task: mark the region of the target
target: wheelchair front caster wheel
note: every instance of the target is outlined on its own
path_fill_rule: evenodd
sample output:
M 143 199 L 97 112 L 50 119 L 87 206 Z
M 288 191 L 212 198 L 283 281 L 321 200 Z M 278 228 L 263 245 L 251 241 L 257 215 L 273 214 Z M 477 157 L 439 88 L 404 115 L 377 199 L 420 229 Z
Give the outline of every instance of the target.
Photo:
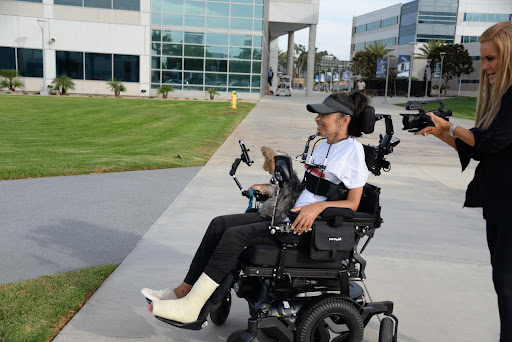
M 210 318 L 212 322 L 216 325 L 222 325 L 226 320 L 227 319 L 230 312 L 231 306 L 231 292 L 229 291 L 221 302 L 215 305 L 210 312 Z
M 381 321 L 380 325 L 379 336 L 379 342 L 393 342 L 394 334 L 394 323 L 392 319 L 388 317 L 384 317 Z
M 259 342 L 255 335 L 252 333 L 246 330 L 238 330 L 234 332 L 228 337 L 227 342 Z
M 305 312 L 300 314 L 301 318 L 296 333 L 296 342 L 326 342 L 330 341 L 361 342 L 363 338 L 364 326 L 360 313 L 352 303 L 346 300 L 339 298 L 328 298 L 318 302 Z

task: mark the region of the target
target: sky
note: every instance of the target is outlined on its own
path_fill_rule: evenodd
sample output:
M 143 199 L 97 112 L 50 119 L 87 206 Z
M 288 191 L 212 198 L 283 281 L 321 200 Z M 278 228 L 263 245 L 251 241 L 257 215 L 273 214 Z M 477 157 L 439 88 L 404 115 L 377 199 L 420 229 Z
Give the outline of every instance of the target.
M 359 1 L 355 0 L 320 0 L 319 21 L 317 28 L 316 45 L 319 51 L 327 51 L 341 60 L 349 60 L 351 36 L 352 20 L 353 16 L 356 16 L 377 10 L 396 4 L 409 2 L 411 0 L 365 0 Z M 296 44 L 301 44 L 307 47 L 308 41 L 309 29 L 307 28 L 295 32 L 294 39 Z M 286 51 L 288 38 L 286 35 L 279 37 L 279 48 Z

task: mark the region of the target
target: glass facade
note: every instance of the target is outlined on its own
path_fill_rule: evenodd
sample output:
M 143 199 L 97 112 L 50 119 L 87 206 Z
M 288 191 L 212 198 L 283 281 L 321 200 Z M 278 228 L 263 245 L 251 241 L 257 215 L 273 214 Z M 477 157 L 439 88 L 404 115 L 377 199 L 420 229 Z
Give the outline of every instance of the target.
M 54 4 L 59 5 L 63 5 L 84 7 L 88 7 L 110 9 L 123 10 L 140 11 L 140 0 L 54 0 Z M 39 1 L 33 1 L 36 2 L 42 2 L 41 0 Z
M 392 17 L 377 21 L 366 24 L 360 25 L 355 27 L 355 33 L 360 33 L 373 30 L 390 26 L 397 25 L 398 23 L 398 18 L 399 17 L 396 16 Z
M 508 21 L 512 20 L 512 14 L 492 13 L 465 13 L 464 16 L 464 21 L 473 22 L 497 22 Z
M 24 77 L 43 77 L 43 61 L 42 50 L 38 49 L 29 49 L 17 48 L 18 70 L 20 74 Z
M 155 89 L 164 84 L 172 84 L 175 89 L 190 90 L 206 90 L 211 87 L 221 91 L 236 90 L 246 92 L 260 92 L 260 87 L 262 50 L 263 0 L 152 0 L 151 88 Z
M 377 42 L 380 42 L 384 44 L 389 47 L 396 45 L 396 38 L 394 37 L 390 37 L 392 38 L 381 39 L 383 40 L 377 40 L 360 43 L 354 44 L 353 47 L 353 51 L 356 52 L 362 50 L 363 50 L 368 46 Z
M 84 61 L 83 59 L 84 57 L 82 52 L 56 51 L 56 70 L 57 76 L 65 76 L 70 77 L 74 79 L 84 79 Z
M 5 47 L 0 47 L 0 70 L 3 69 L 16 69 L 16 59 L 15 48 Z

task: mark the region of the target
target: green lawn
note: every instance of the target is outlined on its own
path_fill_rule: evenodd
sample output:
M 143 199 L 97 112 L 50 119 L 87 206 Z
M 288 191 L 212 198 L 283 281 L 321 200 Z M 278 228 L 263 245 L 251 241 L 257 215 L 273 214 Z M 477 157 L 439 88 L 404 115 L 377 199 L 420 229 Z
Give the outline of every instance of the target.
M 475 120 L 476 106 L 476 97 L 456 97 L 452 98 L 444 98 L 442 99 L 445 104 L 445 110 L 452 110 L 452 116 L 456 117 L 473 120 Z M 421 107 L 431 110 L 439 108 L 439 102 L 434 104 L 426 104 Z M 397 104 L 397 106 L 405 106 L 405 102 L 401 104 Z
M 228 102 L 183 101 L 140 99 L 95 98 L 79 97 L 0 95 L 0 180 L 120 171 L 195 166 L 204 165 L 211 156 L 253 107 L 254 103 L 238 103 L 238 109 L 231 109 Z
M 58 275 L 51 275 L 20 282 L 0 285 L 0 341 L 8 342 L 29 341 L 36 341 L 41 342 L 50 341 L 81 307 L 103 282 L 115 269 L 116 265 L 104 265 Z

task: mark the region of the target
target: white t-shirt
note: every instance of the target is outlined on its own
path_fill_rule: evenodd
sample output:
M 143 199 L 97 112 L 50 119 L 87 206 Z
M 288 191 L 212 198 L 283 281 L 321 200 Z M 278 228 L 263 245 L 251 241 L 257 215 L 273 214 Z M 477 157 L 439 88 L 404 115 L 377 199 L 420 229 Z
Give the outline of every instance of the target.
M 350 137 L 337 143 L 330 145 L 324 140 L 318 148 L 316 148 L 312 155 L 311 164 L 323 164 L 330 146 L 331 146 L 326 167 L 322 174 L 320 169 L 311 170 L 312 174 L 319 176 L 333 183 L 338 184 L 342 181 L 348 189 L 352 189 L 364 186 L 367 180 L 369 173 L 365 161 L 365 156 L 363 146 L 354 137 Z M 296 202 L 294 207 L 297 207 L 327 200 L 327 197 L 313 194 L 305 188 Z
M 359 81 L 357 84 L 357 89 L 360 91 L 365 89 L 366 85 L 364 81 L 362 82 Z

